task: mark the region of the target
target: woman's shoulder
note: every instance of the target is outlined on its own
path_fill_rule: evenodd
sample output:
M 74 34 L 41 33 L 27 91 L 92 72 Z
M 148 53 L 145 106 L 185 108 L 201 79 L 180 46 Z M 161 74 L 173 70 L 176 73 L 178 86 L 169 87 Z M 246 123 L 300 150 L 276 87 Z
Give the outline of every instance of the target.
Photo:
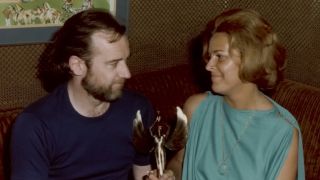
M 183 109 L 184 113 L 187 115 L 188 119 L 188 120 L 192 120 L 191 119 L 192 114 L 199 105 L 209 94 L 208 92 L 203 92 L 205 93 L 201 93 L 192 95 L 188 98 L 187 99 L 184 104 Z
M 202 93 L 200 93 L 192 95 L 188 97 L 185 103 L 185 105 L 190 105 L 188 106 L 193 105 L 194 105 L 198 104 L 205 99 L 208 95 L 208 93 L 206 92 Z

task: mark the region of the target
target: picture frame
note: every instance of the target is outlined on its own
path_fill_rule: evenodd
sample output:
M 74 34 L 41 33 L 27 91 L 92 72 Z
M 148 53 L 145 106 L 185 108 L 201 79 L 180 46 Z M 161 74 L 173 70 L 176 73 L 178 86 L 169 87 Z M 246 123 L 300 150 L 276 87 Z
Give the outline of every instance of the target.
M 49 42 L 52 36 L 63 24 L 63 23 L 69 16 L 64 16 L 64 21 L 50 21 L 49 20 L 45 22 L 38 19 L 31 23 L 25 22 L 24 23 L 25 19 L 21 18 L 19 23 L 18 18 L 14 19 L 11 17 L 6 19 L 4 11 L 6 7 L 8 10 L 13 5 L 16 11 L 21 7 L 25 10 L 34 10 L 38 8 L 47 8 L 57 9 L 64 12 L 68 10 L 73 13 L 81 11 L 84 5 L 83 5 L 85 1 L 91 2 L 94 7 L 101 8 L 107 8 L 116 18 L 120 23 L 126 25 L 128 29 L 129 2 L 129 0 L 56 0 L 52 1 L 44 0 L 0 0 L 0 21 L 1 19 L 0 28 L 0 45 L 26 44 L 39 43 L 45 43 Z M 64 2 L 71 2 L 74 4 L 67 6 Z M 52 5 L 48 4 L 53 1 Z M 70 17 L 73 14 L 69 14 Z M 57 4 L 60 3 L 60 6 Z M 95 5 L 95 1 L 97 4 Z

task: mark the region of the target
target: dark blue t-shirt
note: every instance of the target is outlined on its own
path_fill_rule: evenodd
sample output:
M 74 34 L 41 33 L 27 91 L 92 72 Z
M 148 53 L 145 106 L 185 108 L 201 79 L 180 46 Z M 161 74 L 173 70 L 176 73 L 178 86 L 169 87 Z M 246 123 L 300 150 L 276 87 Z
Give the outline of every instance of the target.
M 132 131 L 133 123 L 137 110 L 140 110 L 145 127 L 150 125 L 154 119 L 154 114 L 150 103 L 142 96 L 128 91 L 124 91 L 122 97 L 112 103 L 106 113 L 98 117 L 90 118 L 82 116 L 76 112 L 72 106 L 68 96 L 66 85 L 59 87 L 52 93 L 29 106 L 17 119 L 14 125 L 12 137 L 12 179 L 34 180 L 49 179 L 113 179 L 118 180 L 127 179 L 133 164 L 140 165 L 145 165 L 150 164 L 149 154 L 140 154 L 135 151 L 132 142 Z

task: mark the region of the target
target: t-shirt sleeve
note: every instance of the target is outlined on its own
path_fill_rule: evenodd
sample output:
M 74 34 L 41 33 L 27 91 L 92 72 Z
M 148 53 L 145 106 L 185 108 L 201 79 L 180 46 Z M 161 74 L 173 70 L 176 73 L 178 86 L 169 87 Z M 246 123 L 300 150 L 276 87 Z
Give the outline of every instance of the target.
M 22 113 L 17 119 L 13 127 L 11 139 L 11 180 L 17 180 L 24 179 L 22 180 L 48 179 L 48 172 L 49 162 L 48 155 L 50 147 L 50 135 L 46 129 L 44 124 L 39 120 L 29 113 Z

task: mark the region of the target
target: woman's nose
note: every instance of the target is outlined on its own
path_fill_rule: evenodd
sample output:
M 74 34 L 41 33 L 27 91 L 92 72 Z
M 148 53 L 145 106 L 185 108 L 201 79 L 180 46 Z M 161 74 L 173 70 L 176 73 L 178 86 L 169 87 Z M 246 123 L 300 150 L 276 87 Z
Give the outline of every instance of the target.
M 216 61 L 217 61 L 215 58 L 211 57 L 207 63 L 205 68 L 206 68 L 207 71 L 211 71 L 216 65 Z

